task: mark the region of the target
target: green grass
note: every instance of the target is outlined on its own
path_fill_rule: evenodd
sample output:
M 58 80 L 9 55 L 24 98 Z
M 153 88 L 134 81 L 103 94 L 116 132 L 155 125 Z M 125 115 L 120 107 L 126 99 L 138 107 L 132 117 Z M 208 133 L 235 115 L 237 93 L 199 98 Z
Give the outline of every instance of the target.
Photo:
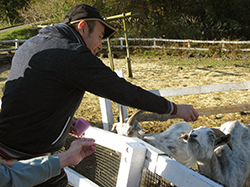
M 0 33 L 0 41 L 5 40 L 11 40 L 20 39 L 18 40 L 24 39 L 28 39 L 37 34 L 38 33 L 38 29 L 36 29 L 32 26 L 23 26 L 25 27 L 18 28 L 11 30 L 5 31 Z M 7 44 L 0 44 L 0 47 L 3 49 L 10 48 L 14 48 L 14 44 L 13 43 L 9 44 L 9 43 Z
M 1 32 L 0 35 L 0 40 L 5 40 L 22 39 L 28 39 L 37 34 L 38 33 L 38 29 L 36 29 L 32 26 L 23 26 L 25 27 L 14 29 L 9 31 Z
M 150 58 L 150 62 L 146 61 L 148 63 L 152 63 L 156 62 L 160 65 L 164 65 L 181 66 L 188 66 L 192 67 L 205 66 L 219 67 L 232 66 L 238 66 L 246 68 L 250 68 L 250 57 L 246 58 L 246 59 L 238 57 L 232 56 L 231 58 L 224 60 L 224 58 L 222 57 L 215 58 L 215 57 L 208 58 L 204 57 L 200 58 L 195 57 L 189 58 L 181 56 L 173 56 L 163 55 L 158 57 L 156 56 L 147 57 Z M 133 64 L 133 59 L 135 60 L 139 63 L 145 63 L 145 57 L 138 57 L 132 56 L 132 62 Z
M 188 58 L 183 58 L 179 57 L 181 58 L 174 58 L 174 60 L 172 61 L 168 61 L 168 65 L 172 64 L 173 62 L 173 65 L 186 66 L 211 66 L 216 67 L 220 66 L 221 67 L 228 66 L 232 66 L 236 65 L 248 68 L 250 68 L 250 61 L 249 59 L 247 60 L 240 59 L 238 60 L 234 58 L 226 60 L 223 60 L 223 58 L 200 58 L 202 59 L 196 58 L 192 58 L 186 59 Z

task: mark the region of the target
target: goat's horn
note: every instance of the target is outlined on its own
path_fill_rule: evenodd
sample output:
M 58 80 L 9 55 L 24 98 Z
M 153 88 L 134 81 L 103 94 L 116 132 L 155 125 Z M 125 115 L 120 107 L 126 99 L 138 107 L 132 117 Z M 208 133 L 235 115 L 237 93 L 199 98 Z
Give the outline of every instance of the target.
M 181 136 L 177 138 L 180 139 L 187 139 L 188 137 L 188 135 L 186 134 L 181 134 Z
M 123 109 L 122 105 L 119 105 L 119 112 L 120 122 L 123 123 L 124 123 L 124 116 Z
M 212 129 L 217 137 L 221 136 L 225 136 L 225 133 L 220 130 L 216 128 L 211 128 L 211 131 Z M 232 151 L 233 149 L 233 147 L 231 142 L 230 140 L 227 144 L 230 148 Z
M 128 121 L 127 124 L 131 125 L 129 126 L 133 125 L 133 124 L 138 117 L 143 113 L 146 112 L 144 110 L 140 110 L 138 111 L 131 116 Z
M 216 128 L 211 128 L 211 131 L 212 129 L 217 137 L 225 135 L 225 133 L 220 130 Z

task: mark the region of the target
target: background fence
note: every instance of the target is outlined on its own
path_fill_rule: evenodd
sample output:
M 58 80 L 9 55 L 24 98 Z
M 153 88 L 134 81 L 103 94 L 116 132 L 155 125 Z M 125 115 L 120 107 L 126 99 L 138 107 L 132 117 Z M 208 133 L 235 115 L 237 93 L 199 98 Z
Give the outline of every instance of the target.
M 22 43 L 23 43 L 27 40 L 20 40 L 16 39 L 14 40 L 6 40 L 0 41 L 0 47 L 1 45 L 0 52 L 7 52 L 16 51 Z
M 192 50 L 203 51 L 207 51 L 212 47 L 216 45 L 221 48 L 222 51 L 238 50 L 241 51 L 250 51 L 250 41 L 223 41 L 225 40 L 219 41 L 213 41 L 193 40 L 187 40 L 169 39 L 149 38 L 128 38 L 129 43 L 129 47 L 153 48 L 173 49 Z M 109 40 L 112 41 L 119 41 L 113 44 L 116 44 L 111 46 L 114 48 L 126 48 L 126 45 L 124 45 L 125 38 L 120 37 L 122 38 L 114 38 Z M 205 45 L 203 48 L 201 44 Z M 235 50 L 235 45 L 237 45 L 237 47 Z M 148 45 L 143 45 L 143 44 L 147 44 Z M 177 47 L 176 45 L 177 43 L 178 45 Z M 182 47 L 178 46 L 182 45 Z
M 152 48 L 173 49 L 192 50 L 203 51 L 207 51 L 215 46 L 219 48 L 223 51 L 237 50 L 241 51 L 246 52 L 250 51 L 250 41 L 214 41 L 192 40 L 186 40 L 170 39 L 148 38 L 128 38 L 129 43 L 129 47 Z M 0 45 L 1 47 L 0 52 L 9 52 L 17 50 L 21 44 L 25 42 L 27 40 L 20 40 L 16 39 L 14 40 L 10 40 L 0 41 Z M 110 40 L 112 49 L 113 48 L 122 48 L 120 49 L 126 48 L 125 39 L 126 38 L 121 37 L 119 38 L 111 38 Z M 107 40 L 103 40 L 103 48 L 107 48 L 108 44 L 107 45 Z

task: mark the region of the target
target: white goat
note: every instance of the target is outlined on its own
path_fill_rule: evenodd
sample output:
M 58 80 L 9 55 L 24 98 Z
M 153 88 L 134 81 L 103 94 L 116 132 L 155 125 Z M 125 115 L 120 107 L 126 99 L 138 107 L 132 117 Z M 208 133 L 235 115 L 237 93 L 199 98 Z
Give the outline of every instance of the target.
M 237 121 L 225 122 L 219 129 L 211 129 L 206 127 L 202 127 L 192 130 L 188 135 L 184 135 L 183 138 L 187 140 L 188 151 L 190 158 L 190 163 L 196 162 L 198 166 L 200 172 L 214 180 L 228 187 L 239 187 L 243 186 L 249 174 L 250 168 L 250 136 L 249 125 L 245 125 Z M 229 146 L 225 145 L 228 144 Z
M 186 162 L 189 158 L 187 147 L 187 145 L 183 139 L 179 139 L 179 138 L 182 134 L 186 134 L 190 132 L 193 128 L 192 126 L 185 122 L 181 122 L 173 124 L 172 126 L 165 131 L 160 133 L 155 133 L 145 134 L 145 131 L 142 130 L 140 125 L 139 124 L 136 120 L 144 111 L 140 110 L 134 114 L 129 118 L 124 120 L 123 119 L 119 122 L 114 124 L 112 130 L 116 129 L 117 133 L 121 135 L 132 137 L 138 137 L 157 148 L 164 152 L 169 156 L 173 158 L 177 161 L 183 164 L 186 164 Z
M 158 133 L 145 134 L 136 120 L 144 111 L 139 111 L 126 120 L 128 123 L 122 122 L 116 123 L 113 128 L 117 130 L 118 134 L 128 136 L 135 136 L 140 138 L 152 145 L 163 151 L 170 156 L 174 158 L 179 162 L 186 165 L 190 165 L 197 164 L 200 172 L 208 177 L 229 187 L 239 187 L 243 185 L 250 171 L 250 125 L 245 125 L 237 121 L 229 122 L 225 123 L 218 128 L 212 128 L 202 127 L 195 129 L 186 122 L 175 123 L 164 132 Z M 182 141 L 180 137 L 181 134 L 186 134 L 181 137 L 186 141 Z M 226 144 L 230 146 L 222 146 Z
M 173 158 L 177 161 L 185 165 L 186 165 L 189 158 L 186 142 L 179 138 L 181 135 L 191 131 L 193 128 L 192 126 L 185 122 L 181 122 L 173 124 L 170 128 L 169 128 L 163 132 L 158 133 L 144 134 L 141 139 L 150 144 L 166 153 L 169 156 Z

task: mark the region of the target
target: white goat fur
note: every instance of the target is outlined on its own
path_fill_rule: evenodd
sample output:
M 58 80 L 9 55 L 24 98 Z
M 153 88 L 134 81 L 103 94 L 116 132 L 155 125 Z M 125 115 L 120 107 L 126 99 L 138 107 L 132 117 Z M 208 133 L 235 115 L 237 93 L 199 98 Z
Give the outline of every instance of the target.
M 225 123 L 221 125 L 220 130 L 226 134 L 231 134 L 231 142 L 233 147 L 232 151 L 226 143 L 230 138 L 223 142 L 223 138 L 222 136 L 217 138 L 212 130 L 206 127 L 202 127 L 195 129 L 188 134 L 187 140 L 188 152 L 190 156 L 190 163 L 196 162 L 198 166 L 200 172 L 214 180 L 223 184 L 229 187 L 239 187 L 243 186 L 249 174 L 250 166 L 250 136 L 249 125 L 245 125 L 237 121 L 231 121 Z M 221 138 L 222 141 L 217 141 Z M 217 146 L 216 144 L 219 142 Z
M 192 126 L 185 122 L 181 122 L 173 124 L 172 126 L 163 132 L 159 133 L 157 133 L 143 134 L 145 133 L 141 128 L 141 127 L 137 121 L 135 121 L 132 125 L 132 126 L 126 123 L 119 122 L 114 124 L 112 130 L 116 129 L 117 133 L 121 135 L 132 137 L 138 137 L 157 148 L 164 152 L 169 156 L 173 158 L 177 161 L 183 164 L 186 164 L 186 162 L 189 158 L 187 147 L 187 145 L 183 139 L 178 139 L 182 134 L 186 134 L 190 132 L 193 128 Z M 128 119 L 124 120 L 128 122 Z
M 180 136 L 189 132 L 194 128 L 189 124 L 185 122 L 181 122 L 173 124 L 170 128 L 169 128 L 163 132 L 159 133 L 146 134 L 141 138 L 148 143 L 161 150 L 167 154 L 169 156 L 173 158 L 177 161 L 185 165 L 186 165 L 189 158 L 186 142 L 183 139 L 179 139 Z

